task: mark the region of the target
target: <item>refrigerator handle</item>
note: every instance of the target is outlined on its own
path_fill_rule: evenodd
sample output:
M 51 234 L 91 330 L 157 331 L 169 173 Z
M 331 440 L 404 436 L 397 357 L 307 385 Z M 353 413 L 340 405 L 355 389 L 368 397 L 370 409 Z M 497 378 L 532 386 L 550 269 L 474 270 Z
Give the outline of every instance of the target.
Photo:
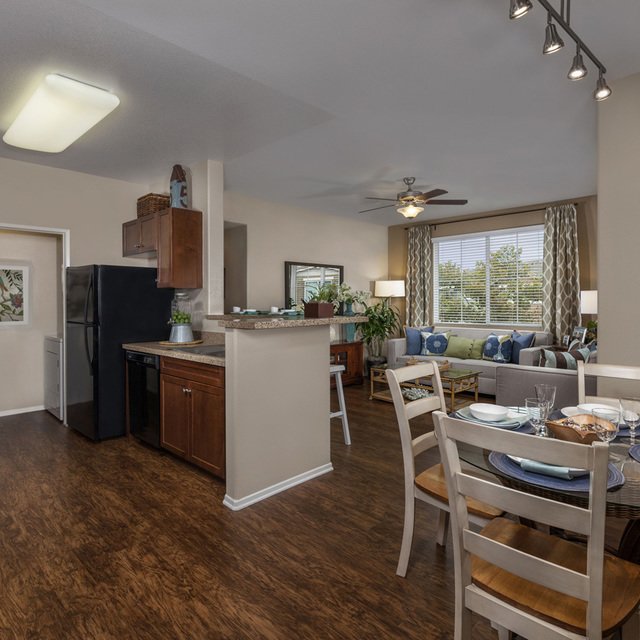
M 89 347 L 89 343 L 88 334 L 89 328 L 93 328 L 86 325 L 84 327 L 84 341 L 86 357 L 90 367 L 91 375 L 92 377 L 94 374 L 94 365 L 91 353 Z
M 85 299 L 84 308 L 84 323 L 87 324 L 89 320 L 88 319 L 88 310 L 90 298 L 93 294 L 94 280 L 94 275 L 92 271 L 91 273 L 89 283 Z M 86 336 L 86 330 L 85 333 L 85 343 L 87 339 Z

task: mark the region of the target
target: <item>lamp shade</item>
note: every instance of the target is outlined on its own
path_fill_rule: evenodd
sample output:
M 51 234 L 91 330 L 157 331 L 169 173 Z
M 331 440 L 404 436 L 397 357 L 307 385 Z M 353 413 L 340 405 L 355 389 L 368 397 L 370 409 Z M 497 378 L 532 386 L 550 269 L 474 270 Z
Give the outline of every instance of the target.
M 585 291 L 581 291 L 581 301 L 580 310 L 581 314 L 598 314 L 598 294 L 597 290 L 587 290 Z
M 44 79 L 3 136 L 4 143 L 26 149 L 50 153 L 59 153 L 84 134 L 118 106 L 120 101 L 113 93 L 57 74 L 49 74 Z
M 405 288 L 403 280 L 386 280 L 384 281 L 376 281 L 375 283 L 374 296 L 384 298 L 393 297 L 405 297 Z

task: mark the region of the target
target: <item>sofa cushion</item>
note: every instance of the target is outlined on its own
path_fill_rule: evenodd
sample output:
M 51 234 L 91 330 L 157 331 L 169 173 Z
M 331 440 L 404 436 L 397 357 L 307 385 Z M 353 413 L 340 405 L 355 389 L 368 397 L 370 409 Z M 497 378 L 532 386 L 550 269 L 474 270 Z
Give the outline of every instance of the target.
M 472 344 L 471 353 L 469 357 L 473 359 L 481 361 L 482 360 L 482 356 L 486 342 L 485 337 L 480 339 L 473 339 Z
M 471 357 L 471 352 L 474 341 L 469 338 L 454 336 L 449 337 L 447 348 L 443 355 L 463 359 L 467 359 Z
M 544 349 L 541 350 L 540 366 L 549 368 L 566 369 L 574 370 L 577 369 L 577 360 L 587 362 L 591 354 L 590 350 L 586 347 L 582 347 L 571 351 L 564 352 L 560 352 Z
M 519 364 L 519 357 L 521 349 L 532 347 L 535 337 L 535 332 L 521 334 L 517 331 L 513 331 L 512 336 L 513 346 L 511 360 L 512 363 Z
M 404 329 L 406 340 L 406 355 L 417 355 L 421 354 L 422 344 L 421 332 L 433 332 L 433 327 L 411 327 L 405 326 Z
M 484 360 L 494 360 L 494 356 L 498 354 L 499 350 L 503 357 L 505 362 L 510 362 L 511 358 L 512 348 L 513 343 L 510 335 L 497 335 L 492 333 L 487 337 L 482 356 Z
M 444 355 L 448 345 L 449 333 L 439 333 L 421 332 L 422 342 L 421 355 Z

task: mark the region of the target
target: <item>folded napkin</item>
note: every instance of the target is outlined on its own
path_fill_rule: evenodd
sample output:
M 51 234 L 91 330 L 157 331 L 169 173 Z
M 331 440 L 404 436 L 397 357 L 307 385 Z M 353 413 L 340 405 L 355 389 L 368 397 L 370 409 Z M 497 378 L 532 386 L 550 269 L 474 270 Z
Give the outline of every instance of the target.
M 521 469 L 525 471 L 569 480 L 581 476 L 587 475 L 590 471 L 547 464 L 532 460 L 522 459 L 520 462 Z

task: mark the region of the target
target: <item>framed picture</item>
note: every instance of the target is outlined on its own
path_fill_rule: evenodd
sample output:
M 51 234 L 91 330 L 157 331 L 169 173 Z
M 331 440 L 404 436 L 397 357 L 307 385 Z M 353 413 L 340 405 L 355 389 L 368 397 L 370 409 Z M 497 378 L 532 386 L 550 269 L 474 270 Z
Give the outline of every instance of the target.
M 13 327 L 28 324 L 29 318 L 29 267 L 25 265 L 8 264 L 0 262 L 0 327 Z
M 587 329 L 586 327 L 575 327 L 572 334 L 572 339 L 576 339 L 580 340 L 580 342 L 584 343 L 586 337 Z
M 571 336 L 567 334 L 568 335 L 564 335 L 562 339 L 562 346 L 567 347 L 569 346 L 569 344 Z

